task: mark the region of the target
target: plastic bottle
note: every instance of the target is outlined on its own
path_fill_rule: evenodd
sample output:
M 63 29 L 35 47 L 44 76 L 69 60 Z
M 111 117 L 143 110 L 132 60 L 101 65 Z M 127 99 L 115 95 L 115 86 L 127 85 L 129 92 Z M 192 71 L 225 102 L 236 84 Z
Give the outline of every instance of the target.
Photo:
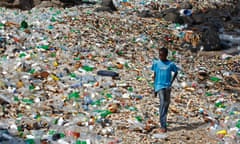
M 76 99 L 80 98 L 79 92 L 73 92 L 69 94 L 68 97 L 70 99 Z
M 82 70 L 83 69 L 88 72 L 90 72 L 94 70 L 94 67 L 89 66 L 85 65 L 86 66 L 82 66 Z
M 76 144 L 91 144 L 91 143 L 90 139 L 85 139 L 87 140 L 78 140 L 77 139 Z
M 189 9 L 181 9 L 180 11 L 180 15 L 185 16 L 190 16 L 192 13 L 193 12 Z
M 153 134 L 152 137 L 158 139 L 163 139 L 167 137 L 167 134 L 161 134 L 155 133 L 157 134 Z
M 28 28 L 28 23 L 26 21 L 22 21 L 21 24 L 21 28 L 25 29 Z
M 112 113 L 112 112 L 108 110 L 104 110 L 100 112 L 100 116 L 103 118 L 107 117 L 108 115 Z
M 216 82 L 215 83 L 220 81 L 221 79 L 219 77 L 215 76 L 211 76 L 210 79 L 212 82 Z

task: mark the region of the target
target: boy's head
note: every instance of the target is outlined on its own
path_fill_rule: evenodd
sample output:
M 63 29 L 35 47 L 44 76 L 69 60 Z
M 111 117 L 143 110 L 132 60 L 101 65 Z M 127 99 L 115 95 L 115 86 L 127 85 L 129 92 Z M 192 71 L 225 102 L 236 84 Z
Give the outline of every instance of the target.
M 167 60 L 168 53 L 168 49 L 164 47 L 160 49 L 159 52 L 159 58 L 162 60 Z

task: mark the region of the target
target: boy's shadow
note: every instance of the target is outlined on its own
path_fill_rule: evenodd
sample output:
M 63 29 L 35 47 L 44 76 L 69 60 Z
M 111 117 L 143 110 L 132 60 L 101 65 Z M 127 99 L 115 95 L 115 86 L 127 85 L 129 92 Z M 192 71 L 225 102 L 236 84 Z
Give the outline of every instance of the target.
M 171 124 L 175 124 L 178 126 L 170 127 L 169 126 L 168 131 L 179 131 L 184 129 L 185 130 L 192 130 L 196 129 L 200 127 L 204 127 L 203 126 L 208 124 L 205 122 L 191 122 L 193 123 L 188 122 L 184 122 L 172 121 L 168 121 L 168 122 L 171 126 Z

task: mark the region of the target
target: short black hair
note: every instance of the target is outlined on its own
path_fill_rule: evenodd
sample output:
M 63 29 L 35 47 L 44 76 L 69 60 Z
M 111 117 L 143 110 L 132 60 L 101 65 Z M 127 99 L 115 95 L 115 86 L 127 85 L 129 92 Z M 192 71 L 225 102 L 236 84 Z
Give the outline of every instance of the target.
M 168 55 L 168 49 L 164 47 L 163 47 L 159 49 L 159 53 L 162 52 L 167 55 Z

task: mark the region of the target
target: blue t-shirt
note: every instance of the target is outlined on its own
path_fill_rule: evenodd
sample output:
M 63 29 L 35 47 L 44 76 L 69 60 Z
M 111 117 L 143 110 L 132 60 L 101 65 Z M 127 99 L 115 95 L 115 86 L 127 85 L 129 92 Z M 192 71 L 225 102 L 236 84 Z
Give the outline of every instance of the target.
M 175 64 L 171 61 L 167 60 L 169 61 L 154 60 L 152 66 L 151 70 L 155 72 L 154 88 L 155 92 L 159 91 L 160 89 L 167 88 L 171 86 L 172 74 L 172 72 L 177 72 L 179 70 Z

